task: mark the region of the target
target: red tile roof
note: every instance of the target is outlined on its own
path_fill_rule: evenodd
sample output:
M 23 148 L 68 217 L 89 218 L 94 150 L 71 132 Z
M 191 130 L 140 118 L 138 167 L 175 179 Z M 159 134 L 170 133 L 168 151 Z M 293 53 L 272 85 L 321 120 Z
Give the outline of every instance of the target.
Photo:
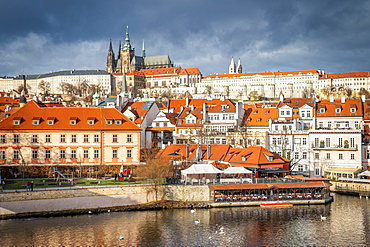
M 138 132 L 142 130 L 138 127 L 125 116 L 114 108 L 106 108 L 64 107 L 40 107 L 35 101 L 31 100 L 31 101 L 7 118 L 0 122 L 0 130 L 16 129 L 21 130 L 115 130 L 119 131 L 124 130 L 128 130 Z M 118 120 L 122 120 L 122 124 L 120 125 L 115 124 L 107 125 L 106 119 Z M 36 117 L 41 119 L 40 123 L 38 125 L 34 125 L 32 119 Z M 53 125 L 48 125 L 46 120 L 54 117 L 55 121 Z M 13 125 L 13 119 L 21 119 L 21 125 Z M 75 118 L 79 121 L 74 125 L 70 125 L 71 118 Z M 89 125 L 87 120 L 94 117 L 95 121 L 93 125 Z
M 204 79 L 217 78 L 230 78 L 237 77 L 235 78 L 242 77 L 255 76 L 259 75 L 266 76 L 270 76 L 289 75 L 294 75 L 307 74 L 311 73 L 313 74 L 317 74 L 319 73 L 315 70 L 304 70 L 300 71 L 288 71 L 268 72 L 263 72 L 247 73 L 229 74 L 225 74 L 209 75 L 205 77 L 204 78 Z
M 325 112 L 324 113 L 320 113 L 319 109 L 317 112 L 317 117 L 345 117 L 343 116 L 350 117 L 348 116 L 353 117 L 359 116 L 357 117 L 362 117 L 363 113 L 362 108 L 362 104 L 361 99 L 346 99 L 344 103 L 342 105 L 341 100 L 334 100 L 334 102 L 330 102 L 330 100 L 321 100 L 317 105 L 317 109 L 325 108 Z M 356 112 L 351 112 L 351 106 L 356 108 Z M 341 110 L 338 114 L 336 111 L 337 108 L 340 108 Z

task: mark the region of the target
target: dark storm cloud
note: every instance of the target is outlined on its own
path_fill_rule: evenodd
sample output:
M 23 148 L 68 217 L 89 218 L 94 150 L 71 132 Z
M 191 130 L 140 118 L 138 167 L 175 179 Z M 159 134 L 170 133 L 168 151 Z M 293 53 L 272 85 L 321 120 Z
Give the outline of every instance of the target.
M 124 1 L 120 0 L 108 1 L 89 0 L 37 1 L 16 0 L 0 2 L 1 13 L 0 18 L 0 75 L 16 75 L 22 70 L 29 74 L 42 73 L 64 69 L 104 69 L 109 42 L 111 38 L 116 55 L 119 40 L 124 40 L 125 26 L 129 25 L 131 42 L 136 47 L 136 53 L 140 55 L 142 42 L 144 38 L 148 55 L 158 55 L 169 54 L 176 64 L 185 67 L 199 67 L 204 74 L 227 72 L 231 57 L 241 58 L 244 71 L 261 71 L 311 69 L 323 68 L 330 72 L 349 71 L 369 71 L 370 35 L 368 31 L 370 26 L 370 5 L 368 1 L 344 1 L 338 0 L 328 1 L 291 1 L 285 0 L 245 1 L 241 0 L 227 1 L 215 0 L 201 1 L 190 0 L 184 1 L 168 0 Z

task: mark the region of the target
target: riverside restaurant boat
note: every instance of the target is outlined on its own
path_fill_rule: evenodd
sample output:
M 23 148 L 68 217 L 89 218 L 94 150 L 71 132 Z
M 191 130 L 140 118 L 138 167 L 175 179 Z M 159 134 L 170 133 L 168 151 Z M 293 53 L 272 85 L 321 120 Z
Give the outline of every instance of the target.
M 291 203 L 271 203 L 267 204 L 260 204 L 261 207 L 291 207 L 294 205 Z
M 330 191 L 329 188 L 332 184 L 322 181 L 315 182 L 306 182 L 284 183 L 243 184 L 209 185 L 211 196 L 211 201 L 222 204 L 223 202 L 228 204 L 232 203 L 257 205 L 281 202 L 281 203 L 285 202 L 295 204 L 322 204 L 331 201 Z

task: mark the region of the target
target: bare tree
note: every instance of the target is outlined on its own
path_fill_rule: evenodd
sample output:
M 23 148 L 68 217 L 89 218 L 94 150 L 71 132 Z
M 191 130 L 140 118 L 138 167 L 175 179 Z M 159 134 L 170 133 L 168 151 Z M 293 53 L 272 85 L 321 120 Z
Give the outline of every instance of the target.
M 49 82 L 45 82 L 44 80 L 40 80 L 42 81 L 38 84 L 38 88 L 42 93 L 44 95 L 49 95 L 51 88 L 51 86 Z
M 142 157 L 146 164 L 140 167 L 136 171 L 137 175 L 147 178 L 151 184 L 151 188 L 148 190 L 148 194 L 153 193 L 156 201 L 163 198 L 164 194 L 159 194 L 163 191 L 163 187 L 165 180 L 165 178 L 169 177 L 173 175 L 173 166 L 169 164 L 159 157 L 156 157 L 155 153 L 153 149 L 148 149 L 148 151 L 143 154 Z

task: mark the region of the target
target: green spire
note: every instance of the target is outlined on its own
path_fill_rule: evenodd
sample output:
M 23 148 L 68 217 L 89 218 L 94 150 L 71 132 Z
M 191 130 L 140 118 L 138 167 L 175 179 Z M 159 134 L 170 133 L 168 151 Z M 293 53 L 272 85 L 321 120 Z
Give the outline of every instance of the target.
M 126 34 L 125 43 L 123 47 L 123 50 L 132 50 L 132 48 L 130 42 L 129 34 L 128 30 L 128 26 L 126 26 Z

